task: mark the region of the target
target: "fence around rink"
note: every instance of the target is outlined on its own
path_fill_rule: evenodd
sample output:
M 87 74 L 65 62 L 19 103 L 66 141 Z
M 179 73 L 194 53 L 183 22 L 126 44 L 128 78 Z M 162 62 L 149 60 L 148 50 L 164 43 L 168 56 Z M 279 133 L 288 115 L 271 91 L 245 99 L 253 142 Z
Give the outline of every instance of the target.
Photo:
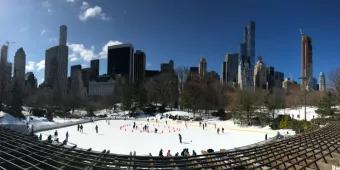
M 69 146 L 54 142 L 40 141 L 35 136 L 30 136 L 4 128 L 0 128 L 0 169 L 211 169 L 215 168 L 220 169 L 332 169 L 340 159 L 340 123 L 331 123 L 326 126 L 308 133 L 301 134 L 281 140 L 273 141 L 245 148 L 203 154 L 194 156 L 180 157 L 160 157 L 124 155 L 109 153 L 108 151 L 96 152 L 78 148 L 75 146 Z

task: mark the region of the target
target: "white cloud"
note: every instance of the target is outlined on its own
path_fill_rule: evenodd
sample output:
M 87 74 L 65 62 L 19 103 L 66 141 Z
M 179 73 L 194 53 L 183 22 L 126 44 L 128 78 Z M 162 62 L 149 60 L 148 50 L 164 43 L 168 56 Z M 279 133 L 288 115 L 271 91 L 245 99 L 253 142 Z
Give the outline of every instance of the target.
M 46 30 L 44 28 L 42 31 L 41 29 L 40 35 L 42 36 L 46 34 Z
M 95 55 L 95 50 L 94 46 L 91 46 L 91 48 L 86 48 L 84 44 L 68 44 L 70 51 L 71 49 L 71 54 L 69 56 L 71 62 L 77 61 L 80 58 L 86 61 L 89 61 L 97 57 L 96 53 Z
M 44 69 L 45 67 L 45 60 L 42 60 L 36 64 L 37 69 L 35 70 L 39 71 Z
M 110 19 L 103 11 L 101 7 L 96 5 L 97 6 L 91 7 L 85 0 L 82 4 L 81 9 L 79 16 L 79 19 L 84 22 L 89 19 L 94 18 L 100 18 L 102 20 L 108 20 Z
M 78 0 L 65 0 L 68 2 L 73 3 L 77 1 Z
M 99 57 L 102 58 L 107 58 L 107 53 L 109 45 L 110 46 L 119 45 L 123 43 L 119 41 L 115 41 L 111 40 L 109 41 L 102 47 L 102 51 L 99 53 Z
M 108 46 L 112 46 L 122 44 L 122 43 L 123 42 L 110 40 L 102 47 L 100 52 L 98 54 L 95 50 L 95 48 L 96 47 L 92 46 L 89 48 L 88 48 L 83 44 L 71 43 L 73 44 L 68 43 L 69 48 L 70 50 L 69 61 L 72 62 L 78 61 L 81 59 L 84 61 L 89 62 L 90 60 L 97 59 L 102 59 L 107 58 L 107 52 Z
M 26 71 L 40 71 L 44 69 L 45 67 L 45 60 L 42 60 L 37 63 L 33 61 L 28 61 L 28 62 L 25 67 L 26 69 Z
M 52 37 L 48 39 L 48 42 L 51 43 L 57 43 L 58 41 L 59 40 L 55 37 Z
M 28 61 L 28 62 L 25 67 L 26 69 L 26 71 L 34 71 L 35 67 L 35 62 L 33 61 Z
M 52 9 L 52 5 L 50 1 L 49 0 L 46 0 L 42 1 L 42 3 L 43 8 L 45 8 L 46 9 L 48 13 L 50 13 L 54 12 Z

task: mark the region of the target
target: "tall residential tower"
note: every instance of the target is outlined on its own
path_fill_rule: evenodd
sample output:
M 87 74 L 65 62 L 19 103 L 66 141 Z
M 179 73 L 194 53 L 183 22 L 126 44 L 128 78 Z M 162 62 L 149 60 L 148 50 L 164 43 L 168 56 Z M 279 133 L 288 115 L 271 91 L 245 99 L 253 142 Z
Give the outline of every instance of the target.
M 19 48 L 16 52 L 14 58 L 14 79 L 21 89 L 22 90 L 24 90 L 25 82 L 25 65 L 26 55 L 23 49 L 24 48 Z
M 301 77 L 302 81 L 301 82 L 301 90 L 310 90 L 314 87 L 312 87 L 313 71 L 312 50 L 312 41 L 310 37 L 306 35 L 302 34 L 301 41 Z
M 68 61 L 68 46 L 66 45 L 67 35 L 67 29 L 65 25 L 61 25 L 63 26 L 60 26 L 60 38 L 59 45 L 50 48 L 46 50 L 45 55 L 45 80 L 44 85 L 51 88 L 58 94 L 66 94 L 67 90 L 67 83 Z
M 199 75 L 200 79 L 202 79 L 206 76 L 207 72 L 207 62 L 205 58 L 203 56 L 200 60 L 199 67 Z
M 324 91 L 322 92 L 326 91 L 326 84 L 325 75 L 322 71 L 319 76 L 319 91 Z

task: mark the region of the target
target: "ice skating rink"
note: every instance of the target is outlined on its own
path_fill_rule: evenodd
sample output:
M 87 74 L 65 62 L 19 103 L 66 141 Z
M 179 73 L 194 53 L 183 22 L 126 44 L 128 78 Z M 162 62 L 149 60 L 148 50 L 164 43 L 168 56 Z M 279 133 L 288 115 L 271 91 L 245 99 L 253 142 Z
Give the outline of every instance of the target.
M 203 131 L 203 127 L 198 124 L 200 123 L 195 121 L 186 123 L 183 121 L 167 120 L 156 120 L 139 119 L 135 120 L 104 120 L 83 124 L 83 132 L 77 131 L 77 126 L 73 126 L 57 129 L 59 141 L 63 141 L 66 137 L 66 132 L 69 132 L 69 144 L 76 144 L 78 147 L 86 149 L 91 148 L 96 151 L 110 150 L 111 153 L 126 154 L 135 151 L 137 155 L 149 155 L 149 153 L 156 156 L 162 148 L 164 156 L 169 149 L 174 156 L 176 152 L 181 153 L 182 149 L 187 148 L 191 154 L 194 149 L 199 155 L 202 150 L 213 149 L 217 151 L 221 149 L 230 149 L 247 145 L 265 140 L 265 133 L 270 137 L 277 135 L 277 131 L 271 130 L 267 127 L 262 128 L 256 127 L 249 127 L 245 128 L 237 126 L 231 121 L 211 121 L 207 122 L 207 126 Z M 55 129 L 47 131 L 35 133 L 38 135 L 42 134 L 44 140 L 50 135 L 54 136 Z M 149 125 L 149 130 L 143 130 L 143 125 Z M 182 143 L 180 143 L 178 134 L 182 134 Z M 94 126 L 98 125 L 99 132 L 97 134 Z M 132 128 L 135 121 L 138 129 Z M 217 133 L 217 128 L 220 128 L 220 133 Z M 221 130 L 223 126 L 224 134 Z M 281 133 L 286 133 L 286 131 L 281 131 Z M 157 127 L 157 133 L 154 132 Z M 290 135 L 293 132 L 289 131 Z

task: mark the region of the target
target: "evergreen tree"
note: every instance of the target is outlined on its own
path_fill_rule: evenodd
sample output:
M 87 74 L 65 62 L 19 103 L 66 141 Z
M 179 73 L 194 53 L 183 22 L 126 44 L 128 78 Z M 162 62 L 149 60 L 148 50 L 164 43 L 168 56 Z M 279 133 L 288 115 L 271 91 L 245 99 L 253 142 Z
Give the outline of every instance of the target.
M 321 98 L 321 99 L 318 104 L 318 110 L 315 111 L 323 117 L 326 116 L 333 116 L 335 111 L 336 110 L 332 107 L 335 105 L 334 100 L 334 98 L 332 94 L 330 93 L 326 94 Z
M 14 83 L 11 92 L 12 96 L 11 97 L 10 110 L 10 114 L 16 117 L 20 118 L 24 118 L 24 114 L 23 116 L 22 112 L 23 98 L 23 94 L 22 90 L 17 82 L 18 81 L 14 81 Z

